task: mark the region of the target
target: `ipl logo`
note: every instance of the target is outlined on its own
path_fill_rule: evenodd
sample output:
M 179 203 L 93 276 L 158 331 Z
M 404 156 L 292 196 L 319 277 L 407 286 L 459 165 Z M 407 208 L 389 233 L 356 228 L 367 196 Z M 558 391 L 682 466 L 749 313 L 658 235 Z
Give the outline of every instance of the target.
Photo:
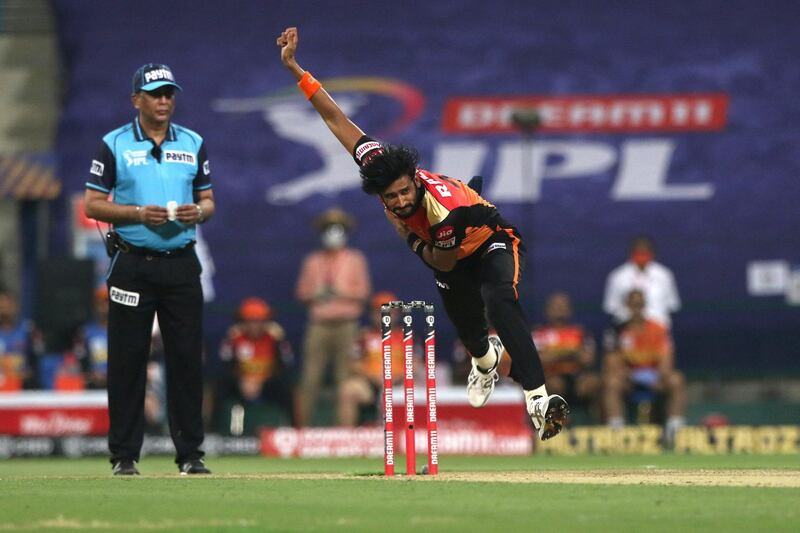
M 133 166 L 147 165 L 147 150 L 127 150 L 122 154 L 125 159 L 128 167 Z

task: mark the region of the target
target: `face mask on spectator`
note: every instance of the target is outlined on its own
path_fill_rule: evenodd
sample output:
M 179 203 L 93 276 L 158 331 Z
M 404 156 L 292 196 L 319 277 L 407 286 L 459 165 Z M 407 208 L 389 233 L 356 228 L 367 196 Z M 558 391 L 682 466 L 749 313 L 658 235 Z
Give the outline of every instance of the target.
M 321 234 L 321 243 L 324 248 L 330 250 L 335 250 L 343 248 L 347 241 L 347 234 L 344 228 L 341 224 L 333 224 L 324 229 Z
M 631 261 L 635 264 L 641 268 L 644 268 L 653 260 L 654 256 L 652 252 L 648 250 L 636 250 L 631 253 Z

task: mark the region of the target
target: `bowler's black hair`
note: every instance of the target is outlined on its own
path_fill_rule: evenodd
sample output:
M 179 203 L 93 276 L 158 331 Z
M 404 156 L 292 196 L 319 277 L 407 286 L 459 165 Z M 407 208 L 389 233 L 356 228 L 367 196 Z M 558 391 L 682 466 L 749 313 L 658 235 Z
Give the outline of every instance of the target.
M 396 180 L 405 174 L 411 178 L 415 176 L 419 158 L 418 153 L 415 149 L 409 147 L 388 145 L 383 147 L 383 152 L 372 156 L 369 160 L 360 170 L 360 174 L 362 181 L 362 190 L 368 194 L 380 194 Z

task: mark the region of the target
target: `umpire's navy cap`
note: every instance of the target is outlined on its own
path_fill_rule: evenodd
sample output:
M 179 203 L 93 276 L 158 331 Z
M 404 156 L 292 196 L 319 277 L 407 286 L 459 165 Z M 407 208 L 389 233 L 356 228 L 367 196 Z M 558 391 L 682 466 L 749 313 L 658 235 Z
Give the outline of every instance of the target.
M 163 86 L 168 85 L 174 86 L 179 91 L 183 89 L 175 82 L 174 75 L 169 67 L 163 64 L 149 63 L 139 68 L 135 73 L 133 77 L 132 90 L 134 94 L 140 91 L 151 91 Z

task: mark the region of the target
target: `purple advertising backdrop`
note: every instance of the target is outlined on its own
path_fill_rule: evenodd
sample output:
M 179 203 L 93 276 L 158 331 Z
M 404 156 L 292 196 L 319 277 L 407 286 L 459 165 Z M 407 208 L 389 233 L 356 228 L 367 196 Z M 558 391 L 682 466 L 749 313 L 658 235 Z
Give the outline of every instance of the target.
M 175 120 L 207 139 L 218 215 L 202 229 L 215 264 L 215 300 L 209 304 L 209 340 L 215 345 L 241 298 L 255 293 L 271 301 L 295 346 L 299 346 L 306 315 L 292 295 L 302 257 L 318 243 L 308 221 L 321 210 L 336 204 L 355 215 L 359 224 L 350 242 L 367 253 L 375 288 L 397 291 L 401 298 L 438 300 L 429 272 L 407 251 L 383 218 L 379 202 L 360 193 L 356 166 L 323 126 L 280 63 L 275 37 L 286 25 L 300 26 L 299 61 L 321 80 L 364 131 L 383 140 L 418 147 L 423 167 L 466 180 L 476 173 L 485 176 L 484 194 L 521 230 L 530 250 L 522 298 L 532 320 L 540 318 L 543 299 L 552 290 L 567 290 L 574 298 L 577 317 L 599 335 L 609 319 L 600 310 L 605 278 L 625 257 L 629 238 L 644 232 L 656 239 L 658 258 L 675 272 L 684 307 L 674 318 L 678 365 L 693 371 L 796 369 L 794 357 L 800 346 L 800 151 L 796 150 L 800 109 L 795 102 L 800 81 L 799 7 L 793 2 L 550 2 L 412 1 L 388 5 L 374 2 L 136 2 L 69 1 L 56 1 L 67 88 L 58 137 L 59 173 L 67 192 L 81 191 L 101 136 L 134 116 L 128 99 L 131 75 L 139 65 L 150 61 L 169 63 L 182 87 Z M 453 98 L 571 97 L 594 99 L 660 95 L 676 106 L 695 95 L 717 95 L 728 104 L 719 128 L 697 127 L 683 131 L 657 126 L 638 128 L 630 114 L 619 131 L 592 129 L 592 124 L 610 124 L 608 116 L 587 115 L 561 131 L 543 128 L 529 137 L 489 116 L 489 132 L 455 131 L 447 126 L 443 113 Z M 443 351 L 452 339 L 452 329 L 442 320 Z M 456 128 L 471 123 L 463 108 Z

